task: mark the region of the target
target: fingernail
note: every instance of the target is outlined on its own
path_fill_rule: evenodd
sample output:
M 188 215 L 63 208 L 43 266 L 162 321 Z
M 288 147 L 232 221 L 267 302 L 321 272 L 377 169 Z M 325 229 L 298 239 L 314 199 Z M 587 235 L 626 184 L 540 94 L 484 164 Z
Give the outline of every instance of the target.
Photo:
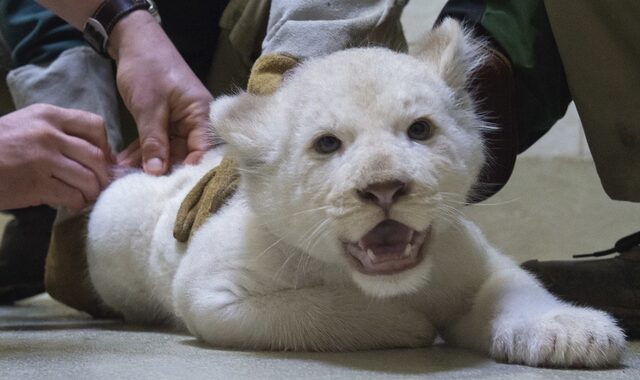
M 157 158 L 151 158 L 145 162 L 144 168 L 145 172 L 149 172 L 154 174 L 161 173 L 163 169 L 163 163 L 161 159 Z

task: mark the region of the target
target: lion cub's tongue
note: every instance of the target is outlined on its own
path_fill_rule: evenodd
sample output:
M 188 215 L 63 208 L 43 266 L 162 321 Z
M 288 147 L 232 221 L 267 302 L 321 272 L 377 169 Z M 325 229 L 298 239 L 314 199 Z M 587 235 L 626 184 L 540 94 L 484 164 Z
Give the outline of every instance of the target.
M 361 239 L 358 244 L 363 251 L 368 252 L 371 259 L 375 262 L 382 262 L 390 260 L 395 260 L 406 255 L 407 246 L 412 240 L 415 231 L 407 226 L 394 220 L 385 220 L 379 224 L 365 235 Z

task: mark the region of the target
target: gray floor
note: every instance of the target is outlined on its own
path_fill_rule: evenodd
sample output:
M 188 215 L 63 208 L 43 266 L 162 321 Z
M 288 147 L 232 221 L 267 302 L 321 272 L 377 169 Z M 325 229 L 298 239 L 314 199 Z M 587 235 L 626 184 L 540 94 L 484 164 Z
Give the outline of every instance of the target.
M 596 371 L 539 369 L 497 363 L 476 353 L 442 346 L 413 350 L 399 350 L 347 353 L 324 353 L 235 352 L 204 347 L 189 335 L 125 325 L 115 321 L 97 321 L 54 302 L 46 296 L 38 296 L 12 307 L 0 307 L 0 378 L 5 379 L 105 379 L 260 378 L 358 379 L 408 377 L 494 379 L 507 378 L 532 379 L 612 379 L 640 379 L 640 342 L 630 343 L 621 368 Z M 610 201 L 601 190 L 591 161 L 557 158 L 551 159 L 523 158 L 518 164 L 512 180 L 498 196 L 480 205 L 469 207 L 468 212 L 482 227 L 493 242 L 518 261 L 534 258 L 569 258 L 571 254 L 607 248 L 619 237 L 640 228 L 640 205 Z
M 60 306 L 51 304 L 47 299 L 38 298 L 16 308 L 0 308 L 0 377 L 4 379 L 260 379 L 372 379 L 380 378 L 487 379 L 613 379 L 637 379 L 640 374 L 639 342 L 632 344 L 621 368 L 599 371 L 537 369 L 513 365 L 498 364 L 472 352 L 440 346 L 422 349 L 375 351 L 351 353 L 310 353 L 240 352 L 217 350 L 202 346 L 191 337 L 177 334 L 134 328 L 115 323 L 84 320 Z

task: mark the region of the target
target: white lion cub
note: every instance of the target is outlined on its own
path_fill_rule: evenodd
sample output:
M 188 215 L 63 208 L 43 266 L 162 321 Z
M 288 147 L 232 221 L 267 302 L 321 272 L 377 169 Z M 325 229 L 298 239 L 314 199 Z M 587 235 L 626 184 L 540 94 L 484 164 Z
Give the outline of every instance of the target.
M 283 86 L 271 96 L 241 95 L 220 98 L 212 103 L 211 120 L 227 144 L 224 151 L 238 162 L 242 182 L 236 194 L 184 244 L 173 239 L 172 231 L 178 207 L 186 194 L 203 175 L 222 159 L 220 149 L 208 153 L 200 165 L 179 168 L 169 176 L 156 178 L 139 172 L 117 180 L 102 194 L 90 217 L 88 238 L 90 277 L 103 301 L 131 321 L 166 322 L 185 326 L 192 334 L 213 346 L 244 349 L 341 351 L 430 345 L 438 333 L 449 343 L 486 352 L 497 360 L 531 365 L 599 367 L 618 364 L 626 339 L 612 318 L 603 312 L 563 303 L 543 289 L 535 279 L 490 246 L 476 226 L 462 217 L 459 210 L 484 161 L 481 131 L 485 127 L 476 114 L 465 87 L 469 73 L 479 61 L 478 43 L 466 36 L 456 22 L 448 20 L 425 37 L 424 45 L 414 57 L 379 48 L 350 49 L 305 62 L 285 79 Z

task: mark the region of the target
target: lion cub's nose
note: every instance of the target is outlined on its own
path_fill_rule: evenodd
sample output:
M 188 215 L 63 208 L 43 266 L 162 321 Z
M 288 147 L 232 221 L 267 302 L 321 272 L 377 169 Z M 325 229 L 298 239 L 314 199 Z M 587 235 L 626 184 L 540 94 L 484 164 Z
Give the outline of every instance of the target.
M 407 193 L 407 183 L 397 180 L 392 181 L 380 182 L 370 184 L 363 189 L 356 191 L 361 200 L 374 203 L 381 207 L 383 210 L 388 211 L 393 204 L 399 198 Z

